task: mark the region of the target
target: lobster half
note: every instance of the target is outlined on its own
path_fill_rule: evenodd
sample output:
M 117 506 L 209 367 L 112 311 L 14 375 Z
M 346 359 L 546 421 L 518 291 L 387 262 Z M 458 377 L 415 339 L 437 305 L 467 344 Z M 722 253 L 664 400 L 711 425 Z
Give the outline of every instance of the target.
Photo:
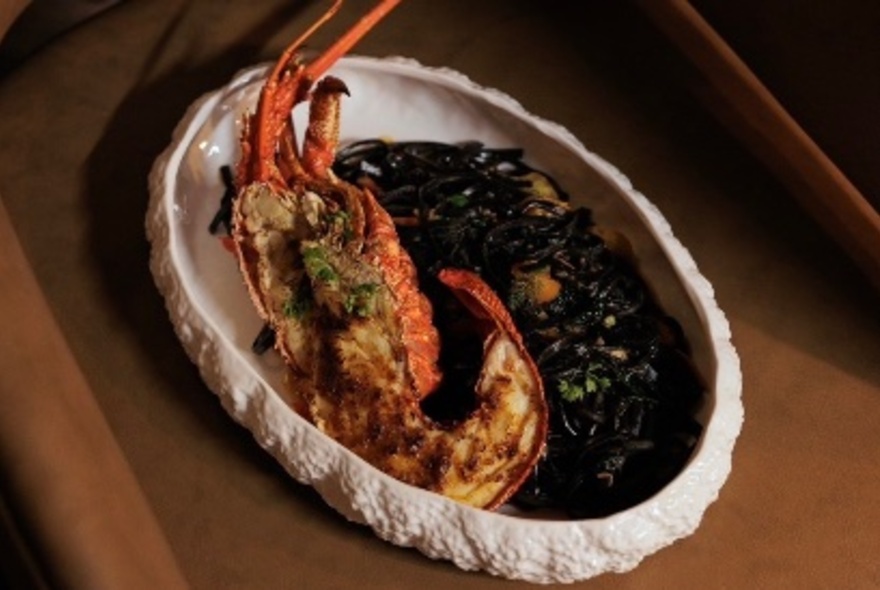
M 419 290 L 415 265 L 401 246 L 392 220 L 369 191 L 338 180 L 331 169 L 338 141 L 341 97 L 348 92 L 342 80 L 323 74 L 401 0 L 383 0 L 317 59 L 306 65 L 297 53 L 305 40 L 340 8 L 339 0 L 308 31 L 285 50 L 262 87 L 256 111 L 245 116 L 241 140 L 241 156 L 236 169 L 238 193 L 233 210 L 233 249 L 257 312 L 276 334 L 275 345 L 288 367 L 288 381 L 295 398 L 292 405 L 317 428 L 381 470 L 398 479 L 476 507 L 494 509 L 506 501 L 530 473 L 544 450 L 548 420 L 541 379 L 503 303 L 477 275 L 465 270 L 446 268 L 437 277 L 472 315 L 477 337 L 483 338 L 483 356 L 473 411 L 453 423 L 440 423 L 424 413 L 421 402 L 437 389 L 442 377 L 439 367 L 440 337 L 432 322 L 432 305 Z M 297 145 L 291 115 L 294 105 L 309 101 L 308 125 L 301 148 Z

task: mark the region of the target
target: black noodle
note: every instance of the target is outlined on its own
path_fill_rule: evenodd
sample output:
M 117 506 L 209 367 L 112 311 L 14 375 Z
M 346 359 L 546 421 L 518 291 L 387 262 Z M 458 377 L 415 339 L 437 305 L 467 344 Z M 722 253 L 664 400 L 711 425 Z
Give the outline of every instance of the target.
M 657 307 L 635 269 L 591 230 L 593 223 L 589 209 L 568 207 L 568 197 L 553 179 L 525 165 L 520 149 L 489 149 L 476 142 L 456 144 L 367 140 L 340 150 L 333 170 L 343 180 L 370 187 L 397 222 L 402 241 L 419 268 L 423 289 L 434 299 L 442 334 L 444 322 L 441 293 L 432 277 L 443 267 L 467 268 L 479 272 L 507 304 L 541 372 L 551 412 L 547 452 L 512 501 L 524 508 L 556 508 L 578 518 L 599 517 L 633 506 L 655 494 L 683 468 L 702 430 L 694 415 L 704 391 L 688 359 L 686 343 L 678 325 Z M 455 374 L 478 371 L 478 353 L 447 361 Z

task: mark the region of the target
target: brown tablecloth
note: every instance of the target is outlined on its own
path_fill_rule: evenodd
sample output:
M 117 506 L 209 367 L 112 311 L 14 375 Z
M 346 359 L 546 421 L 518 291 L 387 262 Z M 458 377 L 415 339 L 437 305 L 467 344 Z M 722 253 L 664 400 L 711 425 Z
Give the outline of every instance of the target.
M 619 167 L 661 210 L 715 288 L 742 359 L 746 423 L 735 452 L 731 477 L 695 534 L 646 559 L 635 571 L 575 584 L 584 588 L 878 588 L 880 505 L 880 298 L 846 256 L 750 153 L 732 139 L 675 80 L 676 57 L 640 12 L 622 3 L 409 0 L 358 46 L 358 54 L 407 55 L 428 65 L 451 67 L 519 99 L 529 111 L 563 124 L 593 150 Z M 119 492 L 142 497 L 158 528 L 191 588 L 489 588 L 515 584 L 468 572 L 377 540 L 367 529 L 346 523 L 310 490 L 291 481 L 221 409 L 178 344 L 147 268 L 148 248 L 143 229 L 148 172 L 187 106 L 204 92 L 225 84 L 238 69 L 273 58 L 322 8 L 277 0 L 236 2 L 154 0 L 126 2 L 45 48 L 0 82 L 0 195 L 38 282 L 124 461 L 112 460 L 114 468 L 130 468 L 140 489 Z M 35 440 L 3 447 L 4 498 L 15 537 L 47 580 L 86 589 L 89 571 L 121 549 L 88 545 L 88 536 L 72 535 L 64 548 L 64 531 L 83 532 L 50 505 L 54 495 L 12 484 L 23 463 L 49 461 L 44 488 L 51 491 L 68 465 L 64 444 L 47 455 Z M 370 3 L 357 0 L 310 43 L 317 48 L 337 34 Z M 30 374 L 34 365 L 17 365 L 14 383 L 33 383 L 32 395 L 54 404 L 56 390 Z M 16 420 L 5 415 L 2 440 L 19 440 Z M 164 567 L 174 567 L 151 530 L 147 537 Z M 4 354 L 18 344 L 2 336 Z M 49 529 L 57 550 L 46 550 Z M 82 575 L 69 576 L 72 558 Z

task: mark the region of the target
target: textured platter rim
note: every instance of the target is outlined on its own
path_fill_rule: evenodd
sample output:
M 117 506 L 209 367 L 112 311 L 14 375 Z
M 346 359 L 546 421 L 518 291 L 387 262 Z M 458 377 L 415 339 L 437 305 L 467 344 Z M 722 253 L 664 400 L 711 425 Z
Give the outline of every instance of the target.
M 150 267 L 180 342 L 206 382 L 232 417 L 251 431 L 256 439 L 297 481 L 313 486 L 330 506 L 352 521 L 368 525 L 380 537 L 398 545 L 414 547 L 430 557 L 448 560 L 466 570 L 483 570 L 498 576 L 540 583 L 573 582 L 608 572 L 625 572 L 635 567 L 644 557 L 694 532 L 730 473 L 733 448 L 743 422 L 739 358 L 733 346 L 728 321 L 715 300 L 714 291 L 658 209 L 614 166 L 588 150 L 564 127 L 528 113 L 516 100 L 494 89 L 483 88 L 455 70 L 427 67 L 407 58 L 347 57 L 341 60 L 332 73 L 351 71 L 366 76 L 399 76 L 456 93 L 512 115 L 576 154 L 585 164 L 600 173 L 635 208 L 673 266 L 700 317 L 714 354 L 715 373 L 707 384 L 714 404 L 697 450 L 682 473 L 650 499 L 630 509 L 604 518 L 574 521 L 532 520 L 474 509 L 399 482 L 383 474 L 318 431 L 294 412 L 273 387 L 251 368 L 249 356 L 223 333 L 191 292 L 190 278 L 182 267 L 177 178 L 188 148 L 212 115 L 231 95 L 259 82 L 266 70 L 265 64 L 241 71 L 225 86 L 207 94 L 191 105 L 174 131 L 170 144 L 156 160 L 149 178 L 150 199 L 145 227 L 151 246 Z

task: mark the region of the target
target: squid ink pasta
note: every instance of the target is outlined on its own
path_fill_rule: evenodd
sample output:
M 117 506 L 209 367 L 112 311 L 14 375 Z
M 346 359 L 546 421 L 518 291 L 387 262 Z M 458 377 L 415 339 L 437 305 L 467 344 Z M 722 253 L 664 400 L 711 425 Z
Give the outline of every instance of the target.
M 490 149 L 479 143 L 389 142 L 376 139 L 357 142 L 339 151 L 333 170 L 340 178 L 370 189 L 395 221 L 401 240 L 419 269 L 421 287 L 434 303 L 442 337 L 454 338 L 455 314 L 434 277 L 442 268 L 453 267 L 477 271 L 507 305 L 541 374 L 550 410 L 549 431 L 545 455 L 512 500 L 523 509 L 559 509 L 573 518 L 601 517 L 630 507 L 654 495 L 686 465 L 702 429 L 694 417 L 705 391 L 690 362 L 685 338 L 678 324 L 659 308 L 634 266 L 597 232 L 590 209 L 571 207 L 569 197 L 553 178 L 527 165 L 521 149 Z M 448 382 L 477 373 L 480 354 L 461 346 L 444 346 L 441 360 Z M 426 409 L 441 419 L 452 417 L 468 403 L 452 394 L 429 396 Z M 445 389 L 470 390 L 449 384 Z

